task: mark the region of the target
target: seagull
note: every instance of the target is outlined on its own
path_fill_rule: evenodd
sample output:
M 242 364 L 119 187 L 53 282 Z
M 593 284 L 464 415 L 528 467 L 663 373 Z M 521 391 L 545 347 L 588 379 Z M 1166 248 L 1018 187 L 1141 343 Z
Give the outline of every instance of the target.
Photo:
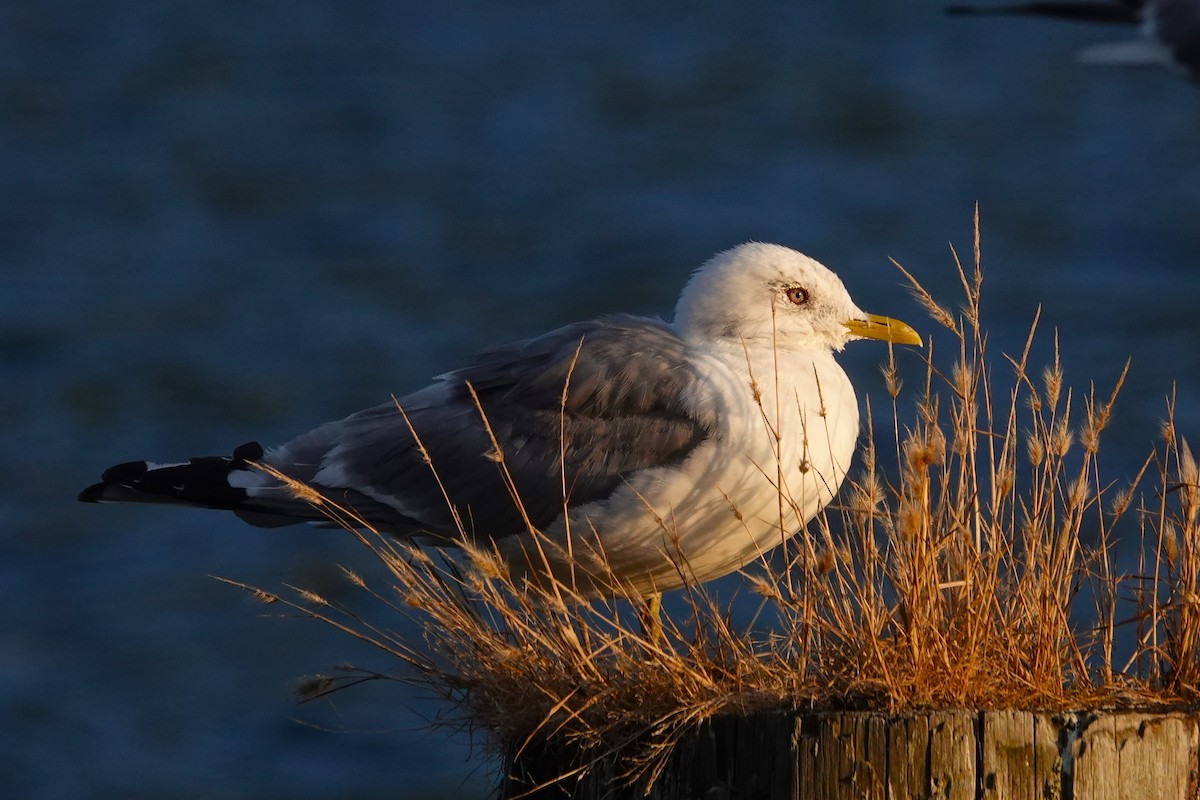
M 484 351 L 460 369 L 444 373 L 416 392 L 328 423 L 270 450 L 250 441 L 226 456 L 201 457 L 173 465 L 136 461 L 115 465 L 78 496 L 81 501 L 177 504 L 227 510 L 253 525 L 271 527 L 329 520 L 324 511 L 288 483 L 298 481 L 377 531 L 411 539 L 485 544 L 501 556 L 512 574 L 539 582 L 548 574 L 590 597 L 633 591 L 644 598 L 741 570 L 799 531 L 834 495 L 848 471 L 860 426 L 855 389 L 833 355 L 854 339 L 921 346 L 918 332 L 900 321 L 860 311 L 837 276 L 817 261 L 778 244 L 746 243 L 716 255 L 694 273 L 680 295 L 672 322 L 615 313 Z
M 951 5 L 945 10 L 952 14 L 1003 14 L 1040 16 L 1079 21 L 1139 26 L 1143 35 L 1140 39 L 1092 46 L 1082 51 L 1079 58 L 1086 63 L 1126 66 L 1162 66 L 1187 75 L 1194 81 L 1200 81 L 1200 0 L 1111 0 L 1107 2 L 1033 2 L 991 6 Z

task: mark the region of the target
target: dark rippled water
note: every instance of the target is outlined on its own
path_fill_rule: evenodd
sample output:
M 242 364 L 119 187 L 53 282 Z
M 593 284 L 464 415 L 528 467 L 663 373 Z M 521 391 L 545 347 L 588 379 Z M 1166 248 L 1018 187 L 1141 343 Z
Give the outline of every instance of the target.
M 112 461 L 224 452 L 251 437 L 268 443 L 413 387 L 485 344 L 613 309 L 668 314 L 686 274 L 714 251 L 751 238 L 802 248 L 840 272 L 863 308 L 919 320 L 886 257 L 893 256 L 954 302 L 948 240 L 969 252 L 972 204 L 982 204 L 987 306 L 995 349 L 1014 348 L 1039 304 L 1046 329 L 1059 328 L 1069 380 L 1109 384 L 1127 355 L 1135 362 L 1106 452 L 1115 475 L 1128 472 L 1151 441 L 1174 381 L 1183 430 L 1200 439 L 1200 158 L 1200 92 L 1162 73 L 1108 71 L 1074 64 L 1074 49 L 1120 32 L 1022 21 L 944 19 L 938 2 L 828 1 L 769 5 L 476 3 L 80 3 L 16 0 L 0 6 L 0 387 L 0 710 L 8 736 L 0 766 L 0 796 L 31 798 L 286 798 L 484 796 L 494 767 L 463 737 L 427 728 L 444 707 L 394 686 L 368 685 L 322 704 L 294 705 L 292 680 L 343 661 L 390 666 L 319 625 L 270 618 L 213 573 L 274 587 L 288 581 L 337 591 L 332 564 L 369 565 L 348 538 L 326 531 L 250 529 L 224 517 L 166 509 L 79 506 L 73 495 Z M 879 350 L 860 345 L 843 359 L 864 392 L 880 394 Z

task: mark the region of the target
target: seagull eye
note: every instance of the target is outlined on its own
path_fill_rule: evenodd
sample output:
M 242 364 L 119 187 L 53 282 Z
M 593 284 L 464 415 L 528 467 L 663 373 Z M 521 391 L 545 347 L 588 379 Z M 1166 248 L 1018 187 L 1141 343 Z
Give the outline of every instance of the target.
M 783 291 L 789 302 L 797 306 L 802 306 L 808 303 L 810 296 L 808 290 L 802 287 L 797 286 L 787 288 Z

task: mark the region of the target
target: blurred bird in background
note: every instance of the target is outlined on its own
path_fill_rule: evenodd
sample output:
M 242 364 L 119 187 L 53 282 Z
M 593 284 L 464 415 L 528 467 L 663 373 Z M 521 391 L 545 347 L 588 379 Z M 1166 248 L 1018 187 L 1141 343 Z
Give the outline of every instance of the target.
M 995 5 L 951 5 L 946 8 L 947 13 L 954 15 L 1005 15 L 1036 16 L 1067 20 L 1139 27 L 1142 35 L 1139 39 L 1089 46 L 1079 54 L 1083 63 L 1123 66 L 1151 66 L 1164 67 L 1189 77 L 1194 81 L 1200 81 L 1200 0 L 1114 0 L 1110 2 L 1037 2 Z

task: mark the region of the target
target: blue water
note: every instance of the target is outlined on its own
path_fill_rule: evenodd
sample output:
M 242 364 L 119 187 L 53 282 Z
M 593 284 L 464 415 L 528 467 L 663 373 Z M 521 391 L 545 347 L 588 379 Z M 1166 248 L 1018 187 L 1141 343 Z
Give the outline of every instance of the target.
M 930 328 L 885 259 L 892 255 L 954 304 L 949 242 L 969 254 L 972 204 L 982 204 L 988 318 L 995 350 L 1015 349 L 1039 304 L 1046 334 L 1058 327 L 1069 380 L 1109 385 L 1127 355 L 1135 361 L 1105 452 L 1114 477 L 1131 471 L 1153 439 L 1174 381 L 1183 431 L 1200 440 L 1200 157 L 1200 92 L 1166 73 L 1113 71 L 1076 65 L 1074 50 L 1122 32 L 1015 20 L 944 19 L 938 2 L 680 3 L 277 3 L 13 0 L 0 7 L 0 387 L 0 713 L 6 730 L 0 796 L 31 798 L 292 798 L 485 796 L 495 767 L 465 736 L 427 727 L 446 707 L 395 685 L 374 684 L 298 707 L 289 693 L 295 679 L 347 660 L 387 669 L 390 663 L 315 623 L 276 619 L 210 574 L 276 587 L 288 581 L 338 591 L 333 564 L 372 568 L 349 538 L 327 531 L 250 529 L 229 518 L 180 510 L 81 506 L 73 495 L 113 461 L 222 453 L 250 438 L 269 443 L 414 387 L 488 343 L 611 310 L 668 314 L 686 274 L 715 251 L 752 238 L 797 246 L 840 272 L 861 306 Z M 859 386 L 882 401 L 878 348 L 860 344 L 843 359 Z

